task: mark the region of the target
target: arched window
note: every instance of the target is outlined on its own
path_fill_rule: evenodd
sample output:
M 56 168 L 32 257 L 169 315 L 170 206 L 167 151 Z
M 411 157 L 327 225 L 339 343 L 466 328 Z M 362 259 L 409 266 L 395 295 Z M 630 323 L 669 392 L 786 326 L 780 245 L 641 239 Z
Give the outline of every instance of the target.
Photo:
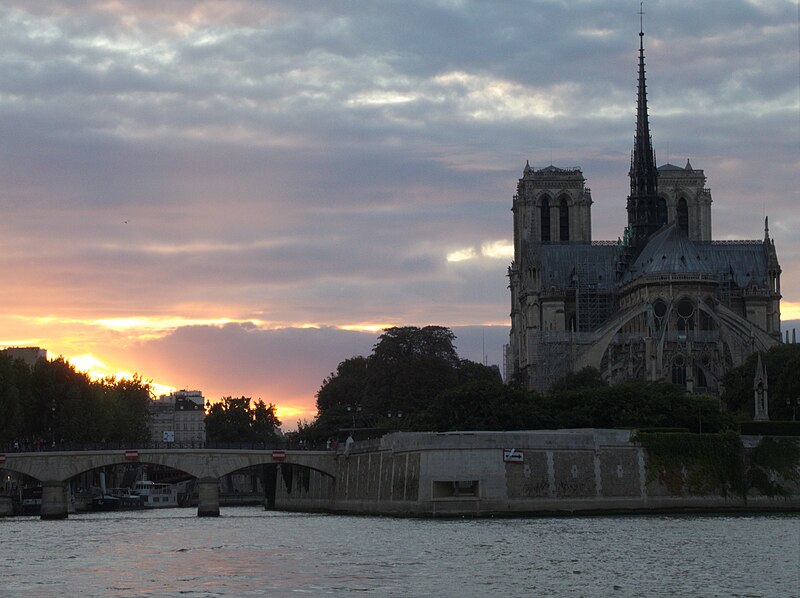
M 671 371 L 672 383 L 685 387 L 686 383 L 686 364 L 684 358 L 680 355 L 678 355 L 673 359 Z
M 694 306 L 691 300 L 687 297 L 684 297 L 678 301 L 676 311 L 677 325 L 677 329 L 679 333 L 678 340 L 686 340 L 688 331 L 694 331 Z
M 548 242 L 551 240 L 550 233 L 550 210 L 549 199 L 546 197 L 541 200 L 541 214 L 540 218 L 541 230 L 541 242 Z
M 566 198 L 562 197 L 559 206 L 559 219 L 560 241 L 569 241 L 569 209 Z
M 694 386 L 697 388 L 706 388 L 708 385 L 707 380 L 704 369 L 699 365 L 695 369 L 695 382 Z
M 659 198 L 657 204 L 657 221 L 659 225 L 663 225 L 667 223 L 667 206 L 665 198 Z
M 654 326 L 656 331 L 660 331 L 663 325 L 664 319 L 666 315 L 667 311 L 667 306 L 666 302 L 662 299 L 658 297 L 653 303 Z
M 688 216 L 688 206 L 685 198 L 680 198 L 677 205 L 677 222 L 679 229 L 683 231 L 688 234 L 689 227 Z

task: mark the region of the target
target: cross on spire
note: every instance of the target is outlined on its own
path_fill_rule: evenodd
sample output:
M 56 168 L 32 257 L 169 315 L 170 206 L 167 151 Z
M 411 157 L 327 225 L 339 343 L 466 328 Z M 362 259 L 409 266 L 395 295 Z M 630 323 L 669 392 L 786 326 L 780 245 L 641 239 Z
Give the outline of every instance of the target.
M 640 2 L 640 10 L 638 13 L 640 16 L 640 36 L 643 36 L 643 17 L 644 13 L 643 8 L 643 2 Z

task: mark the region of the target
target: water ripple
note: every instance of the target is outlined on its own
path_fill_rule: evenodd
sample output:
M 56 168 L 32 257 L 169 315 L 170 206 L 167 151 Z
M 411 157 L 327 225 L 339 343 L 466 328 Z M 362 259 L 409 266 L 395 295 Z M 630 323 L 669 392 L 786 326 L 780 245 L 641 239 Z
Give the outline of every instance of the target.
M 47 522 L 31 517 L 0 520 L 0 582 L 3 596 L 62 596 L 67 588 L 75 596 L 149 597 L 193 596 L 337 596 L 354 593 L 378 596 L 467 596 L 474 595 L 531 596 L 603 596 L 800 597 L 800 519 L 796 516 L 714 517 L 681 516 L 560 518 L 556 519 L 420 520 L 266 512 L 256 507 L 226 508 L 219 519 L 197 518 L 195 509 L 73 515 L 65 521 Z

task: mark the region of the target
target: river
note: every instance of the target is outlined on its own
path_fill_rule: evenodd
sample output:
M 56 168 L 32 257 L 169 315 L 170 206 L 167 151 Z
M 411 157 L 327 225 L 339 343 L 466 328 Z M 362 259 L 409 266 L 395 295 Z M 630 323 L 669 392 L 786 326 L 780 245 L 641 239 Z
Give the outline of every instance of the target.
M 266 512 L 257 507 L 223 508 L 221 518 L 197 519 L 195 508 L 71 515 L 64 521 L 42 521 L 33 516 L 0 519 L 0 597 L 96 596 L 131 597 L 214 596 L 341 596 L 355 593 L 378 596 L 601 596 L 687 596 L 796 597 L 800 595 L 800 517 L 792 515 L 726 516 L 655 516 L 432 520 Z

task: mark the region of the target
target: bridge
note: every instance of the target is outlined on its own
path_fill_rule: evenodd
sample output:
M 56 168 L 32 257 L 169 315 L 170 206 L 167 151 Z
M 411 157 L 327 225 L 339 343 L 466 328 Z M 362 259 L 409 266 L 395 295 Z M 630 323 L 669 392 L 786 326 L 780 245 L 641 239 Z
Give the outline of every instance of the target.
M 0 468 L 29 476 L 42 482 L 42 519 L 60 519 L 68 517 L 68 481 L 75 476 L 90 470 L 106 466 L 127 463 L 157 464 L 181 471 L 196 478 L 198 491 L 198 516 L 219 516 L 219 479 L 223 476 L 251 466 L 287 464 L 305 467 L 335 478 L 335 453 L 330 451 L 227 449 L 205 448 L 185 449 L 156 448 L 152 449 L 121 449 L 0 453 Z

